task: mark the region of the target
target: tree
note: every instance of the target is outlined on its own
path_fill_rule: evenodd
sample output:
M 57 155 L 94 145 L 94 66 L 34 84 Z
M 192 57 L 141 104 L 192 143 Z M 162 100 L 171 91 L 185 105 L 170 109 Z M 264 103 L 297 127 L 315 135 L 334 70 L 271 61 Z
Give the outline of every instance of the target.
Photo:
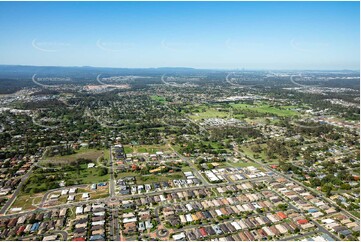
M 108 174 L 108 169 L 103 167 L 103 168 L 100 169 L 98 174 L 99 176 L 103 176 Z

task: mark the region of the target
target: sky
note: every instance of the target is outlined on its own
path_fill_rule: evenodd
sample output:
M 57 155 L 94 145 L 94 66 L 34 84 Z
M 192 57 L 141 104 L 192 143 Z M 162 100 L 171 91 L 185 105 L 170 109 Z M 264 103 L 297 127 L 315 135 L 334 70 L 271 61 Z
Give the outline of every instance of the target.
M 321 70 L 334 69 L 360 69 L 360 9 L 359 2 L 0 2 L 0 64 L 19 65 L 74 66 L 120 67 L 133 68 L 162 67 L 184 67 L 222 69 L 316 69 Z

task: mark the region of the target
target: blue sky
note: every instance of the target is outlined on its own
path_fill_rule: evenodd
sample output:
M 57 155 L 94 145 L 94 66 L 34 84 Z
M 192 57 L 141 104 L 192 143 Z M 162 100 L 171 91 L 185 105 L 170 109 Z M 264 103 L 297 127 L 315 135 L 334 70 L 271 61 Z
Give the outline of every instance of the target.
M 0 64 L 123 67 L 184 67 L 230 69 L 238 68 L 255 69 L 359 69 L 359 55 L 360 49 L 359 2 L 105 2 L 0 2 Z

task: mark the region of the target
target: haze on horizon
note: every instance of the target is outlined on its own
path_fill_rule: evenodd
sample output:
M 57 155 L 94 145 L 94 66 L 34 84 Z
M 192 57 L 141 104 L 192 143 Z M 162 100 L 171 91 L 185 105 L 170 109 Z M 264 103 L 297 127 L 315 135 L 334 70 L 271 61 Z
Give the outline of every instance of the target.
M 187 67 L 209 69 L 321 69 L 326 70 L 359 69 L 360 61 L 359 55 L 360 49 L 360 10 L 359 2 L 105 2 L 0 2 L 0 64 L 50 66 L 88 66 L 137 68 L 160 67 Z

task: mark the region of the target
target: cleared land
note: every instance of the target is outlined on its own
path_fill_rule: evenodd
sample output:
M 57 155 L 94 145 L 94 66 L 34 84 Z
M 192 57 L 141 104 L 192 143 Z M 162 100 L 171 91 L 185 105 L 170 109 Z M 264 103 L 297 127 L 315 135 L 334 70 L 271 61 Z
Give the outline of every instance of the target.
M 275 107 L 265 104 L 261 104 L 253 105 L 240 103 L 234 104 L 236 103 L 232 103 L 231 106 L 236 109 L 246 109 L 262 113 L 268 113 L 273 114 L 279 116 L 292 116 L 300 114 L 296 111 L 292 110 L 292 108 L 286 106 L 284 107 Z
M 61 156 L 47 157 L 43 160 L 38 163 L 41 164 L 45 164 L 49 163 L 58 164 L 68 163 L 74 161 L 78 159 L 88 159 L 94 161 L 99 157 L 103 155 L 104 155 L 109 158 L 109 152 L 108 150 L 104 150 L 90 149 L 83 148 L 81 149 L 76 151 L 76 153 L 69 155 Z
M 169 151 L 169 148 L 167 146 L 163 145 L 137 145 L 132 147 L 133 153 L 147 153 L 154 154 L 159 151 L 166 152 L 164 151 Z M 125 149 L 126 153 L 130 153 L 131 152 L 127 152 Z M 130 148 L 129 146 L 128 149 Z

